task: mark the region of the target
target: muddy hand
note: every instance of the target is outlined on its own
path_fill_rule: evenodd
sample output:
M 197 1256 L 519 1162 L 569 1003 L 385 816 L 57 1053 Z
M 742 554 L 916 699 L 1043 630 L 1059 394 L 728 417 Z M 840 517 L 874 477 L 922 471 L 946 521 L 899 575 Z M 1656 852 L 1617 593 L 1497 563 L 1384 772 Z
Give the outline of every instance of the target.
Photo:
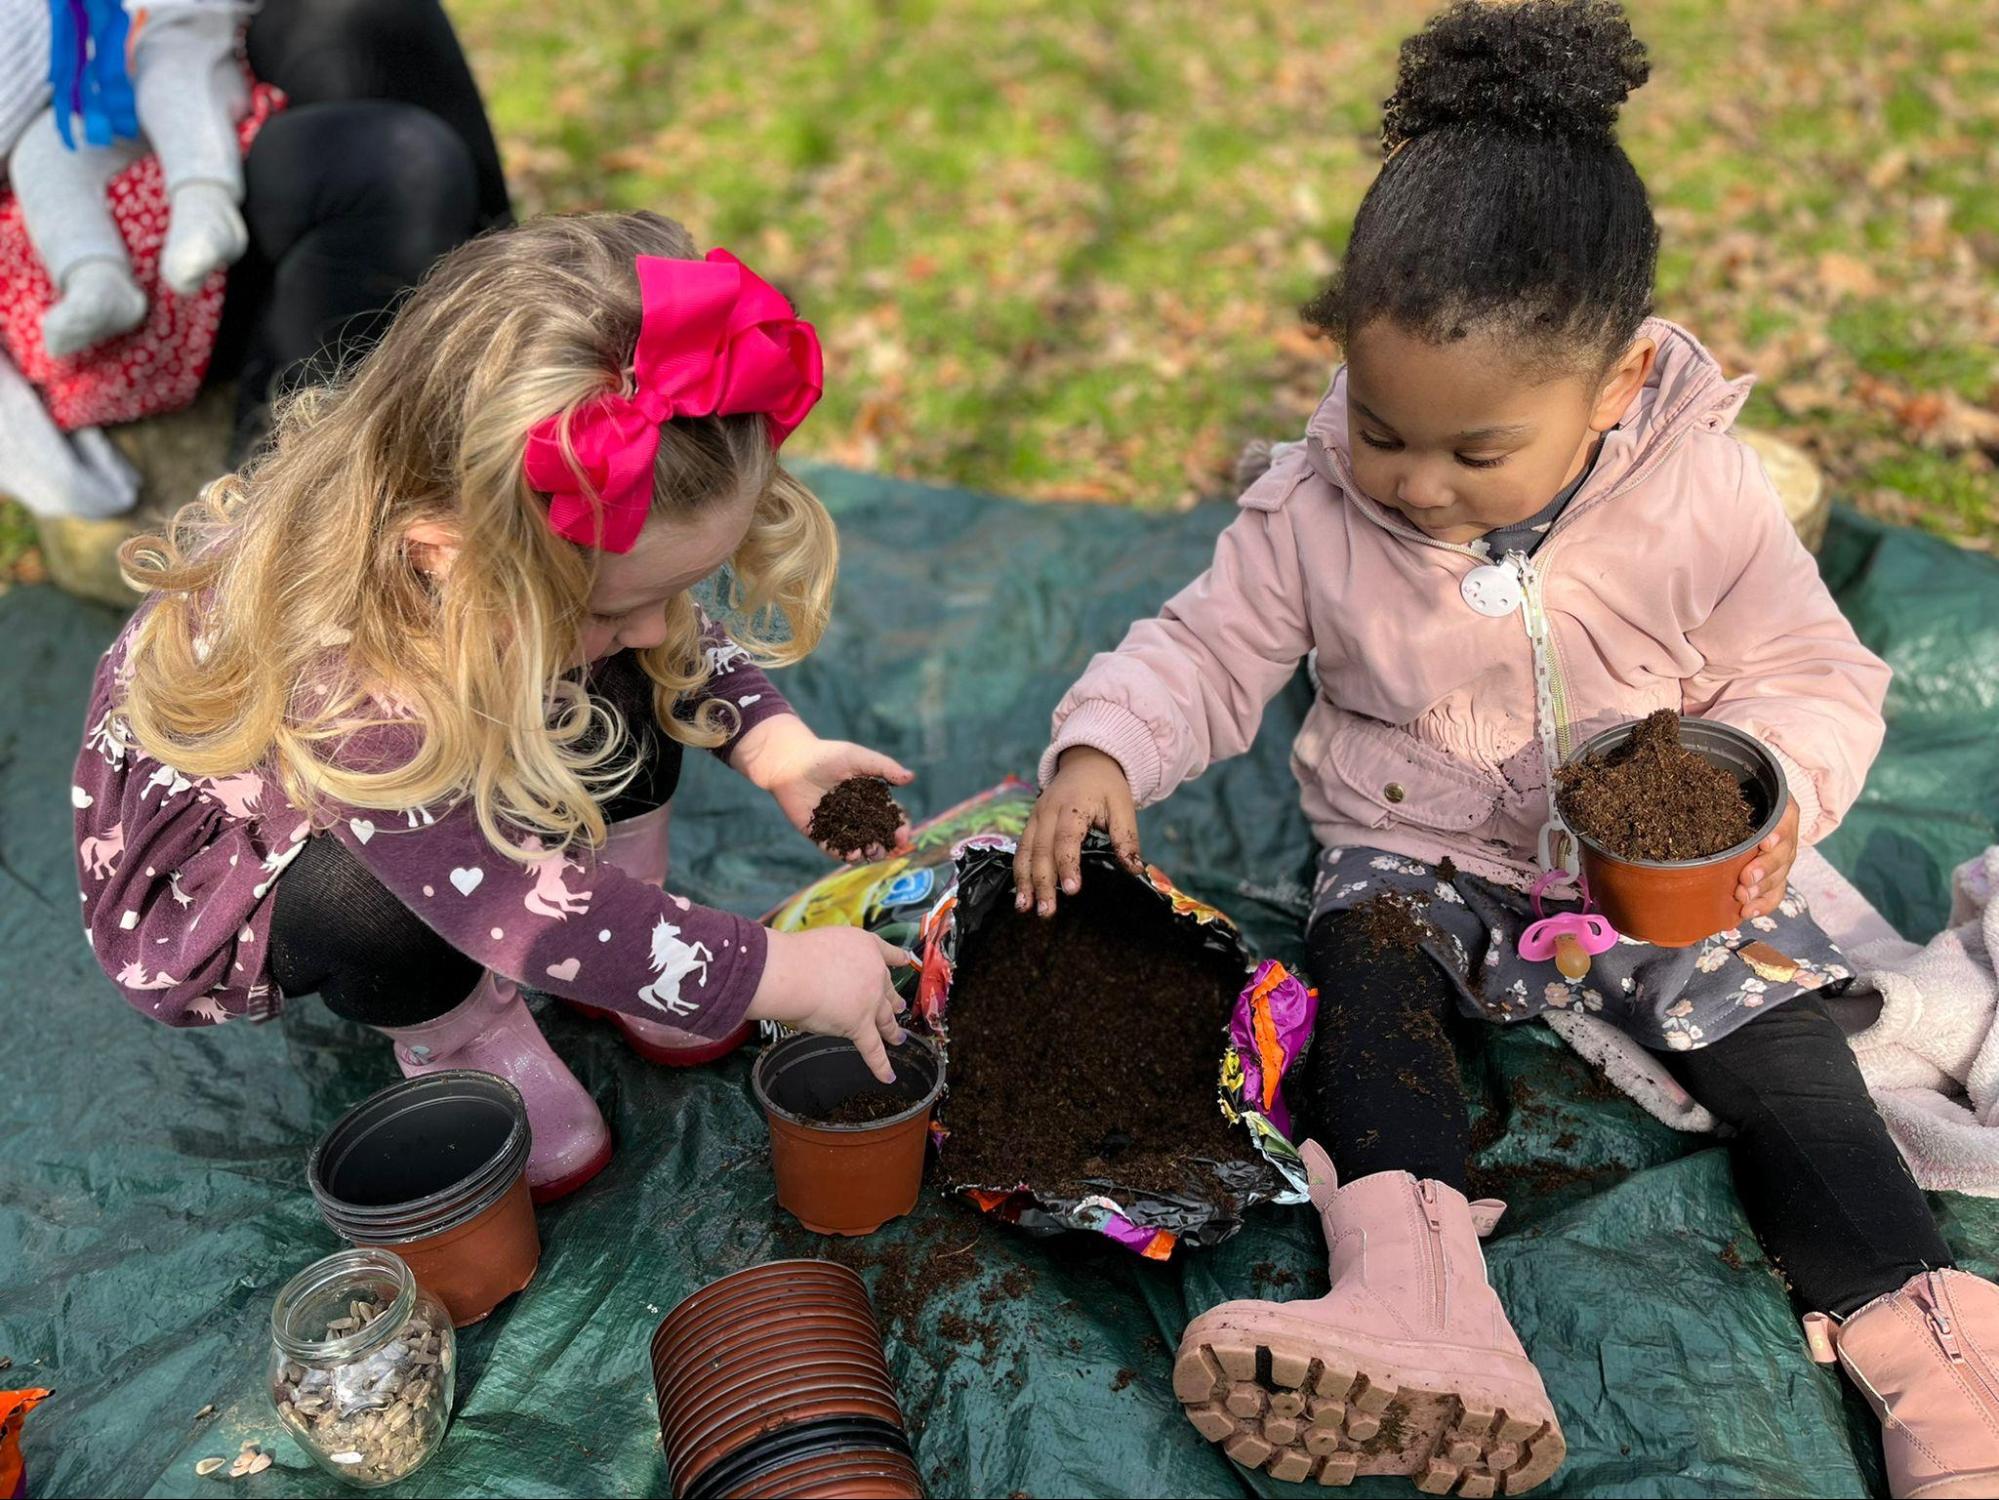
M 1800 815 L 1798 804 L 1793 800 L 1779 822 L 1777 828 L 1758 845 L 1754 859 L 1745 869 L 1736 891 L 1743 921 L 1765 916 L 1774 910 L 1785 896 L 1791 869 L 1797 856 Z
M 1055 774 L 1037 803 L 1017 849 L 1015 862 L 1016 910 L 1035 910 L 1044 917 L 1055 912 L 1058 886 L 1063 893 L 1075 895 L 1081 888 L 1080 847 L 1092 826 L 1107 831 L 1117 858 L 1132 874 L 1142 873 L 1135 806 L 1123 768 L 1111 755 L 1079 745 L 1063 752 Z

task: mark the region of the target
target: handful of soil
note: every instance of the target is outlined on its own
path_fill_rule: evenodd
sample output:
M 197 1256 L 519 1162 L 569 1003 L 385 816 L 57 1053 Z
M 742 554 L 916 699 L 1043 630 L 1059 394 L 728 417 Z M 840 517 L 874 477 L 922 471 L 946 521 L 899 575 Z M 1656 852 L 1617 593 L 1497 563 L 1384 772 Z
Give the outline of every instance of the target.
M 1228 1195 L 1208 1161 L 1235 1162 L 1246 1156 L 1245 1141 L 1227 1125 L 1216 1104 L 1217 1071 L 1230 1009 L 1246 978 L 1240 964 L 1214 951 L 1174 920 L 1167 905 L 1128 876 L 1093 869 L 1078 895 L 1065 897 L 1052 918 L 1020 913 L 1005 899 L 962 941 L 947 1016 L 952 1077 L 944 1119 L 950 1133 L 942 1156 L 952 1181 L 1001 1188 L 1025 1182 L 1041 1193 L 1075 1196 L 1104 1191 L 1106 1182 L 1138 1194 Z
M 1661 862 L 1703 858 L 1745 842 L 1755 830 L 1754 812 L 1735 776 L 1687 749 L 1680 741 L 1680 716 L 1664 708 L 1647 717 L 1624 744 L 1607 754 L 1564 765 L 1556 773 L 1558 805 L 1570 827 L 1622 859 Z
M 904 810 L 892 799 L 886 779 L 872 776 L 858 776 L 847 779 L 826 793 L 814 809 L 808 835 L 816 842 L 840 855 L 859 853 L 878 846 L 885 850 L 894 847 L 895 836 L 905 819 Z

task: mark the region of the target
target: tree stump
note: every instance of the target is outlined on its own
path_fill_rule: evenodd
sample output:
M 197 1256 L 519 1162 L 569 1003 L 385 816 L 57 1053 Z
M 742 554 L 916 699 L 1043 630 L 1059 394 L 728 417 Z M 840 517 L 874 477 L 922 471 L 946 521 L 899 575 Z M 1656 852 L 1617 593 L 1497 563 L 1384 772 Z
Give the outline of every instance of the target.
M 140 474 L 139 500 L 132 513 L 103 521 L 61 517 L 37 518 L 40 546 L 52 581 L 73 594 L 121 607 L 133 606 L 141 596 L 124 581 L 117 559 L 117 548 L 132 535 L 160 529 L 176 510 L 197 498 L 203 486 L 223 473 L 234 405 L 233 385 L 205 389 L 193 405 L 179 412 L 107 429 L 111 440 Z

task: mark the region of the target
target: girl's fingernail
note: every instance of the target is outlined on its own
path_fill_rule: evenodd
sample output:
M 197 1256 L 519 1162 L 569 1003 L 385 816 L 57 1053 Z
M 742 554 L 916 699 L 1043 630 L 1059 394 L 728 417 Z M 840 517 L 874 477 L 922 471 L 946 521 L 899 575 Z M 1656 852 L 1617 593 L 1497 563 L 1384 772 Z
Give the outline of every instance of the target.
M 1063 888 L 1066 894 L 1075 894 L 1078 892 L 1080 883 L 1078 879 L 1074 877 L 1070 877 L 1064 881 Z
M 1055 904 L 1052 900 L 1043 900 L 1039 905 L 1039 914 L 1044 917 L 1051 916 L 1055 908 Z
M 1016 911 L 1026 912 L 1031 904 L 1031 898 L 1025 893 L 1016 893 Z

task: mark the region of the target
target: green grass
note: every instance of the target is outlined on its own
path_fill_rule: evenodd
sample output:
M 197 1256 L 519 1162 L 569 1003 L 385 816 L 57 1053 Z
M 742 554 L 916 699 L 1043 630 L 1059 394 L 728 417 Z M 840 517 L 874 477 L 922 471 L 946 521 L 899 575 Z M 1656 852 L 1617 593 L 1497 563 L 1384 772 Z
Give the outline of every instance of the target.
M 830 391 L 795 446 L 832 461 L 1017 494 L 1172 507 L 1222 493 L 1243 439 L 1296 433 L 1337 353 L 1302 336 L 1293 311 L 1330 271 L 1379 158 L 1374 137 L 1398 42 L 1432 7 L 1403 0 L 1359 6 L 1196 0 L 713 0 L 447 0 L 483 81 L 522 211 L 653 207 L 741 254 L 797 298 L 827 341 Z M 1808 447 L 1841 498 L 1987 548 L 1999 540 L 1992 455 L 1937 450 L 1937 433 L 1904 429 L 1908 398 L 1934 391 L 1989 406 L 1999 393 L 1999 0 L 1631 0 L 1655 72 L 1627 109 L 1623 135 L 1652 192 L 1665 236 L 1658 305 L 1702 336 L 1730 368 L 1764 376 L 1751 416 Z
M 651 206 L 753 259 L 801 301 L 827 338 L 832 389 L 798 445 L 821 456 L 936 480 L 1025 494 L 1176 507 L 1225 490 L 1233 452 L 1249 436 L 1292 433 L 1316 399 L 1335 351 L 1300 336 L 1292 310 L 1328 273 L 1376 164 L 1374 132 L 1398 41 L 1430 8 L 1397 0 L 1363 8 L 1299 6 L 1289 0 L 965 3 L 713 4 L 695 24 L 662 0 L 450 0 L 476 58 L 525 210 Z M 1632 13 L 1655 58 L 1654 79 L 1627 109 L 1625 139 L 1652 189 L 1666 233 L 1659 306 L 1703 335 L 1733 369 L 1759 369 L 1768 384 L 1751 413 L 1811 448 L 1842 498 L 1918 521 L 1975 546 L 1999 540 L 1990 458 L 1928 451 L 1895 425 L 1894 399 L 1937 389 L 1983 403 L 1999 388 L 1999 64 L 1987 40 L 1999 26 L 1999 0 L 1636 0 Z M 1873 278 L 1857 290 L 1820 273 L 1825 255 L 1857 259 Z M 1789 384 L 1832 394 L 1807 402 Z

